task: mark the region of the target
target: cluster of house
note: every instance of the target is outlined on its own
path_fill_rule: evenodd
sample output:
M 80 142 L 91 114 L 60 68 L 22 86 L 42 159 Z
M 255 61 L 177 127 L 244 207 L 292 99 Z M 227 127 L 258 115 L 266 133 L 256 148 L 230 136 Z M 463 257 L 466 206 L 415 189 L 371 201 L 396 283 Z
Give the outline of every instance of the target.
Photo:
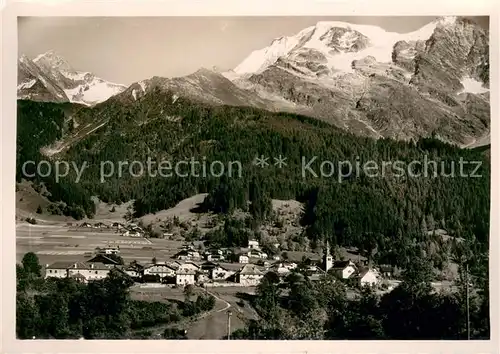
M 125 224 L 118 222 L 114 222 L 110 224 L 106 224 L 102 222 L 97 222 L 93 224 L 88 222 L 84 222 L 77 226 L 80 228 L 87 228 L 103 230 L 104 229 L 108 229 L 115 230 L 115 232 L 121 232 L 122 236 L 139 237 L 144 237 L 145 233 L 144 229 L 134 223 L 129 223 Z
M 247 264 L 257 260 L 268 260 L 268 255 L 260 249 L 258 241 L 254 240 L 249 240 L 247 248 L 239 248 L 238 250 L 226 248 L 212 248 L 205 251 L 203 253 L 196 249 L 196 246 L 194 242 L 186 246 L 176 254 L 172 258 L 185 261 L 199 261 L 203 259 L 214 262 L 220 262 L 227 261 L 231 258 L 233 254 L 237 254 L 238 263 Z M 280 260 L 280 256 L 274 256 L 272 260 Z
M 253 286 L 258 285 L 264 274 L 256 265 L 250 264 L 243 265 L 242 267 L 238 264 L 236 269 L 230 265 L 224 267 L 216 263 L 208 261 L 201 264 L 197 264 L 191 261 L 181 262 L 176 261 L 168 263 L 164 262 L 156 262 L 143 265 L 136 262 L 133 262 L 127 266 L 120 265 L 114 260 L 110 258 L 103 252 L 84 262 L 56 262 L 45 267 L 45 278 L 53 277 L 60 278 L 72 278 L 80 282 L 86 283 L 90 281 L 99 280 L 106 278 L 113 268 L 130 276 L 135 280 L 152 281 L 157 281 L 184 286 L 190 284 L 224 281 L 230 281 L 245 286 Z
M 206 261 L 202 262 L 202 255 L 189 246 L 179 252 L 176 256 L 177 260 L 170 262 L 159 262 L 155 260 L 147 264 L 141 264 L 134 261 L 127 266 L 121 265 L 109 255 L 119 254 L 119 247 L 108 247 L 99 250 L 95 256 L 84 262 L 75 262 L 71 263 L 57 262 L 46 266 L 45 277 L 70 277 L 83 282 L 102 279 L 106 277 L 112 269 L 116 269 L 128 275 L 137 281 L 170 283 L 182 286 L 190 284 L 229 283 L 238 284 L 242 286 L 257 286 L 267 272 L 273 272 L 280 276 L 285 276 L 298 267 L 298 263 L 287 261 L 277 261 L 272 264 L 262 258 L 257 263 L 241 262 L 242 255 L 240 255 L 240 263 L 218 263 L 224 259 L 227 250 L 221 249 L 207 250 L 204 255 Z M 358 282 L 360 286 L 376 286 L 384 276 L 390 277 L 392 269 L 388 267 L 377 269 L 357 265 L 351 261 L 334 261 L 327 244 L 327 249 L 322 264 L 311 263 L 306 265 L 306 272 L 311 280 L 320 279 L 321 275 L 327 272 L 334 272 L 340 279 L 350 279 Z M 258 251 L 254 244 L 249 251 Z

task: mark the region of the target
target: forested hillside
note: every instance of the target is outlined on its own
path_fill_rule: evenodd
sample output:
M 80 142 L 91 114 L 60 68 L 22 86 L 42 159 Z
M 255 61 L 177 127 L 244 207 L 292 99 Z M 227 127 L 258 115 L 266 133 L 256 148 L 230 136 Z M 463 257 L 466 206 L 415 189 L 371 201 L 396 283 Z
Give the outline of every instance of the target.
M 191 102 L 167 92 L 156 90 L 133 102 L 121 102 L 119 98 L 113 98 L 93 108 L 83 108 L 74 113 L 76 120 L 97 125 L 107 122 L 104 126 L 78 141 L 68 150 L 50 158 L 88 165 L 77 184 L 74 171 L 57 183 L 51 178 L 37 178 L 47 184 L 53 200 L 62 200 L 69 205 L 68 213 L 77 217 L 94 212 L 89 196 L 96 195 L 105 201 L 123 202 L 133 199 L 136 217 L 167 208 L 196 193 L 210 192 L 208 203 L 213 210 L 228 212 L 236 208 L 249 209 L 257 221 L 269 216 L 271 199 L 295 199 L 307 204 L 303 222 L 312 240 L 330 240 L 333 244 L 357 246 L 363 249 L 377 248 L 379 256 L 392 263 L 405 263 L 411 256 L 410 250 L 427 241 L 427 231 L 444 227 L 451 235 L 472 239 L 477 251 L 488 249 L 490 169 L 488 157 L 482 151 L 457 148 L 431 138 L 413 142 L 404 142 L 387 139 L 376 140 L 351 135 L 329 125 L 307 117 L 284 113 L 273 113 L 253 108 L 220 106 L 211 107 Z M 66 105 L 19 101 L 18 106 L 18 179 L 23 161 L 42 158 L 38 150 L 56 140 L 74 138 L 79 132 L 63 129 Z M 127 166 L 120 177 L 117 172 L 101 181 L 100 166 L 103 161 L 111 161 L 117 169 L 118 161 L 142 161 L 145 167 L 148 157 L 155 161 L 167 160 L 174 164 L 181 160 L 222 161 L 226 167 L 232 161 L 241 161 L 241 176 L 194 177 L 131 176 Z M 449 174 L 454 161 L 456 177 L 434 176 L 432 166 L 428 172 L 429 177 L 399 176 L 392 171 L 378 177 L 369 177 L 365 172 L 339 180 L 336 173 L 330 177 L 302 174 L 302 158 L 309 162 L 316 155 L 317 159 L 311 166 L 317 174 L 322 160 L 337 162 L 346 160 L 363 163 L 372 160 L 380 166 L 383 161 L 424 162 L 424 157 L 444 164 L 444 171 Z M 459 160 L 481 162 L 477 178 L 459 176 Z M 270 167 L 262 168 L 253 163 L 256 156 L 269 157 Z M 285 156 L 287 165 L 280 169 L 273 165 L 273 157 Z M 471 174 L 475 165 L 465 165 L 464 171 Z M 415 164 L 412 170 L 423 172 L 422 165 Z

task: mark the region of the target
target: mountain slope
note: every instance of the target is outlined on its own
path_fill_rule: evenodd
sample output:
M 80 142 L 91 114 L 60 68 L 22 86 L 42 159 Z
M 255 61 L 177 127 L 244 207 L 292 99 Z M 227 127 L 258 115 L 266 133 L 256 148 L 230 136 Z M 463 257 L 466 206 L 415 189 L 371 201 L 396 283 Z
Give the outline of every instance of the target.
M 63 89 L 60 88 L 56 82 L 28 58 L 26 56 L 22 56 L 18 63 L 18 77 L 17 96 L 21 99 L 28 99 L 38 101 L 61 102 L 65 102 L 69 101 Z
M 135 83 L 130 86 L 122 93 L 113 98 L 125 102 L 132 102 L 157 89 L 165 91 L 175 92 L 174 99 L 180 96 L 201 102 L 206 104 L 215 105 L 252 106 L 272 110 L 277 108 L 276 102 L 263 98 L 252 92 L 239 87 L 221 74 L 212 70 L 202 68 L 191 74 L 183 77 L 168 78 L 160 77 L 155 77 Z
M 125 86 L 109 82 L 97 77 L 93 74 L 88 72 L 83 72 L 73 69 L 67 61 L 53 51 L 49 51 L 31 60 L 25 56 L 20 57 L 18 68 L 18 98 L 36 100 L 58 102 L 68 101 L 91 106 L 104 101 L 110 97 L 119 93 L 126 89 Z
M 355 25 L 339 22 L 320 22 L 314 26 L 304 29 L 294 36 L 277 38 L 269 47 L 254 52 L 232 71 L 224 75 L 241 87 L 252 91 L 267 99 L 293 103 L 285 109 L 317 117 L 354 133 L 376 137 L 387 137 L 405 140 L 433 135 L 443 140 L 463 146 L 469 144 L 489 132 L 488 57 L 488 33 L 470 20 L 452 17 L 438 19 L 414 32 L 405 34 L 391 33 L 375 26 Z M 469 107 L 472 100 L 474 108 Z
M 99 128 L 82 137 L 67 149 L 53 156 L 53 160 L 71 161 L 78 167 L 88 164 L 77 183 L 74 168 L 56 183 L 53 177 L 39 177 L 37 183 L 44 182 L 55 201 L 62 200 L 68 205 L 68 212 L 78 217 L 92 212 L 91 196 L 97 196 L 105 202 L 124 202 L 135 199 L 134 210 L 137 217 L 174 206 L 181 200 L 199 193 L 210 193 L 220 209 L 246 208 L 251 201 L 251 213 L 265 217 L 269 198 L 287 200 L 294 199 L 306 203 L 304 224 L 311 239 L 329 239 L 337 244 L 364 247 L 367 237 L 376 239 L 379 256 L 394 257 L 402 249 L 421 239 L 420 231 L 422 223 L 441 225 L 451 232 L 455 231 L 465 235 L 474 234 L 477 240 L 487 246 L 489 223 L 489 163 L 483 153 L 474 149 L 460 149 L 433 139 L 423 139 L 415 143 L 383 139 L 376 140 L 353 135 L 316 119 L 285 113 L 276 113 L 254 108 L 206 105 L 180 97 L 174 99 L 175 93 L 156 88 L 136 101 L 122 102 L 113 99 L 91 108 L 68 109 L 64 104 L 19 101 L 18 108 L 18 174 L 20 178 L 22 161 L 45 159 L 38 151 L 57 140 L 66 141 L 78 133 L 63 128 L 69 112 L 77 122 L 92 122 Z M 361 167 L 358 174 L 345 177 L 329 174 L 329 167 L 320 162 L 359 161 L 362 167 L 366 161 L 377 162 L 379 170 L 384 161 L 421 161 L 425 155 L 431 160 L 442 161 L 448 174 L 450 161 L 482 161 L 481 178 L 448 178 L 444 176 L 415 178 L 395 176 L 386 169 L 385 177 L 370 177 Z M 309 173 L 303 174 L 303 158 L 307 161 L 315 156 L 317 160 L 309 166 L 320 176 Z M 270 166 L 262 168 L 254 164 L 255 156 L 269 157 Z M 273 157 L 286 156 L 286 166 L 282 168 L 272 165 Z M 37 140 L 31 137 L 41 130 L 43 134 Z M 476 166 L 465 166 L 465 172 L 470 172 Z M 225 171 L 220 176 L 221 162 Z M 206 160 L 206 174 L 202 171 Z

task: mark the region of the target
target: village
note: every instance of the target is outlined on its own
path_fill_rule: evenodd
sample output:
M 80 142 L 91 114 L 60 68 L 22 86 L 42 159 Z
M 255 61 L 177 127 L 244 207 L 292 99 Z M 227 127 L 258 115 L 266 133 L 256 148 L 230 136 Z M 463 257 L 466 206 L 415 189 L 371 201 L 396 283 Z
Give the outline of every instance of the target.
M 288 259 L 277 252 L 272 257 L 262 250 L 258 240 L 250 239 L 246 247 L 236 248 L 220 248 L 204 245 L 205 251 L 200 251 L 200 242 L 185 242 L 181 249 L 169 259 L 159 259 L 153 256 L 149 262 L 140 262 L 133 260 L 124 265 L 121 258 L 119 245 L 108 245 L 96 248 L 90 258 L 84 261 L 59 261 L 45 265 L 45 277 L 70 277 L 85 283 L 105 278 L 112 269 L 116 269 L 131 277 L 135 282 L 143 284 L 161 284 L 165 286 L 182 287 L 189 285 L 198 285 L 204 287 L 224 287 L 230 286 L 253 287 L 258 285 L 266 273 L 273 272 L 281 278 L 296 270 L 300 270 L 312 281 L 318 281 L 326 272 L 332 272 L 339 279 L 355 287 L 379 287 L 388 283 L 383 280 L 391 280 L 393 270 L 391 266 L 370 267 L 366 260 L 356 262 L 352 260 L 333 260 L 328 243 L 324 255 L 315 259 L 305 258 L 295 261 Z M 108 226 L 100 222 L 92 224 L 86 222 L 79 225 L 80 228 L 97 229 L 112 229 L 124 236 L 141 238 L 145 237 L 145 232 L 140 226 L 133 224 L 114 223 Z M 393 280 L 392 284 L 398 283 Z

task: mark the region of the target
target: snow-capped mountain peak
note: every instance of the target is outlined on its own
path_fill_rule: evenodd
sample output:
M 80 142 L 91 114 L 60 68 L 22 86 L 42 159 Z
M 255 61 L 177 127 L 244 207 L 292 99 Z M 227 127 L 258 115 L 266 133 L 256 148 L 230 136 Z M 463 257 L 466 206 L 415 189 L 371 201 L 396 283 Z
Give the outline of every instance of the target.
M 294 35 L 281 37 L 274 39 L 269 46 L 253 52 L 238 65 L 233 71 L 225 74 L 228 78 L 233 79 L 246 75 L 260 73 L 273 64 L 280 58 L 297 57 L 297 54 L 312 50 L 332 72 L 351 72 L 351 65 L 354 60 L 358 60 L 370 55 L 380 62 L 390 62 L 392 58 L 392 51 L 395 43 L 399 41 L 411 41 L 426 40 L 431 37 L 437 26 L 446 26 L 453 25 L 457 19 L 453 16 L 439 18 L 417 30 L 409 33 L 403 33 L 389 32 L 378 26 L 353 24 L 339 21 L 321 21 L 312 26 L 306 28 Z
M 67 61 L 61 56 L 53 50 L 50 50 L 46 52 L 37 56 L 33 61 L 36 65 L 48 68 L 52 70 L 61 70 L 72 71 L 73 69 Z
M 18 98 L 38 100 L 68 101 L 91 106 L 104 101 L 113 96 L 125 90 L 126 86 L 109 82 L 97 77 L 92 73 L 75 70 L 64 58 L 53 50 L 50 50 L 31 60 L 23 54 L 19 59 Z

